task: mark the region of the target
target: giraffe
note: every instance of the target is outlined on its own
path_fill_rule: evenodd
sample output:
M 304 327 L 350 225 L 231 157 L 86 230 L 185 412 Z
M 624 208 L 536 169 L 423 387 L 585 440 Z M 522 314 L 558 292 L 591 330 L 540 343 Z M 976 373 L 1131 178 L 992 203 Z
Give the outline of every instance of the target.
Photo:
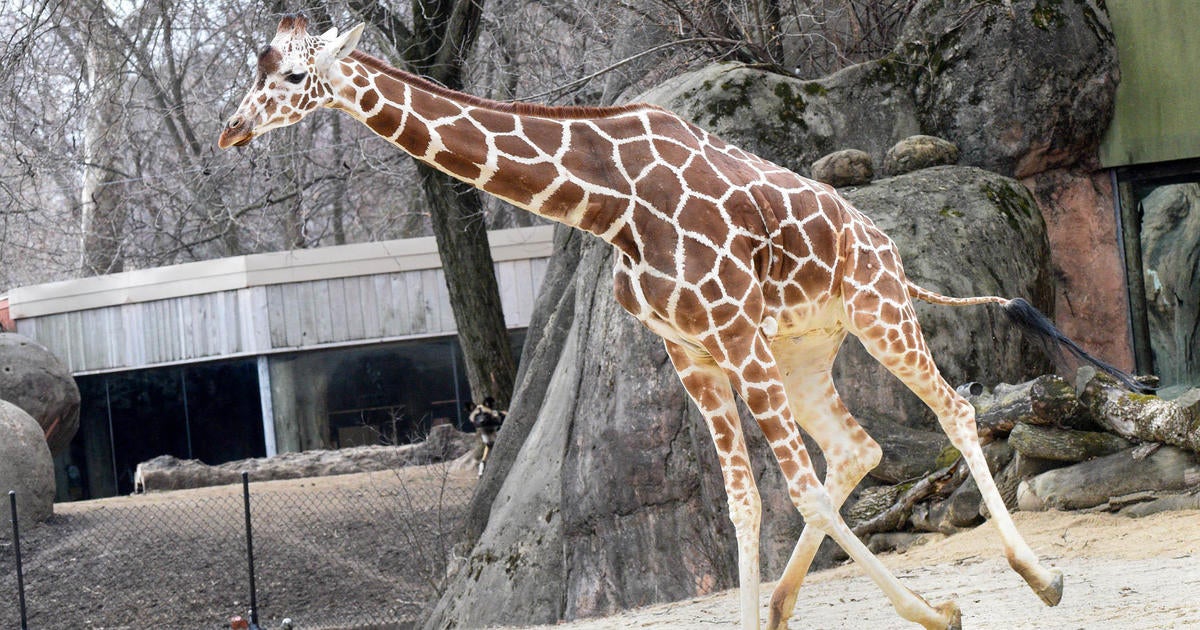
M 662 339 L 682 384 L 703 416 L 718 455 L 738 553 L 741 628 L 758 628 L 760 502 L 734 398 L 741 396 L 767 441 L 806 525 L 770 600 L 768 628 L 786 628 L 804 577 L 822 538 L 829 534 L 875 581 L 903 618 L 929 628 L 960 628 L 960 610 L 953 600 L 934 606 L 901 584 L 850 530 L 837 511 L 851 490 L 880 461 L 882 451 L 845 408 L 833 384 L 830 367 L 847 333 L 855 335 L 872 355 L 931 407 L 977 482 L 1012 567 L 1047 605 L 1057 605 L 1062 595 L 1062 573 L 1043 566 L 1016 529 L 989 472 L 977 436 L 973 407 L 939 374 L 922 335 L 911 300 L 954 306 L 999 304 L 1014 322 L 1136 386 L 1131 377 L 1081 351 L 1024 300 L 999 297 L 949 298 L 908 281 L 893 241 L 834 190 L 737 148 L 659 107 L 643 104 L 600 108 L 558 107 L 492 101 L 448 89 L 356 50 L 364 25 L 311 37 L 304 16 L 285 16 L 271 42 L 258 54 L 256 81 L 220 134 L 219 147 L 241 146 L 269 130 L 295 123 L 321 107 L 340 109 L 419 160 L 525 210 L 598 236 L 615 247 L 614 290 L 618 303 Z M 800 432 L 810 433 L 827 458 L 825 482 L 817 478 Z

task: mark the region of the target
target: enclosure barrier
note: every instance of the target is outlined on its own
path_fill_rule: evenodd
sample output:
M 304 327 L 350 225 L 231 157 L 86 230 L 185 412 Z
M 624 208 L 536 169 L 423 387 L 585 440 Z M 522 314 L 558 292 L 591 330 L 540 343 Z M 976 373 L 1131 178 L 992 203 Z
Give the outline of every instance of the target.
M 234 614 L 248 619 L 254 628 L 281 628 L 286 618 L 293 628 L 396 629 L 411 627 L 424 605 L 437 594 L 473 487 L 474 475 L 453 475 L 447 470 L 418 477 L 399 471 L 372 473 L 364 482 L 304 481 L 253 483 L 243 474 L 241 487 L 210 488 L 75 504 L 59 504 L 48 522 L 19 530 L 17 493 L 9 492 L 11 536 L 0 536 L 0 628 L 227 628 Z

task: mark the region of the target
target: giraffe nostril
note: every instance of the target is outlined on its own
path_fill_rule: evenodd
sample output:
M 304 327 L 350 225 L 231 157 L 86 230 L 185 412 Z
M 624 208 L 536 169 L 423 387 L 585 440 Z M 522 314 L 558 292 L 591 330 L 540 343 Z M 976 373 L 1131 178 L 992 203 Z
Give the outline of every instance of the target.
M 242 126 L 244 122 L 243 118 L 239 116 L 235 116 L 228 121 L 228 129 L 236 129 Z

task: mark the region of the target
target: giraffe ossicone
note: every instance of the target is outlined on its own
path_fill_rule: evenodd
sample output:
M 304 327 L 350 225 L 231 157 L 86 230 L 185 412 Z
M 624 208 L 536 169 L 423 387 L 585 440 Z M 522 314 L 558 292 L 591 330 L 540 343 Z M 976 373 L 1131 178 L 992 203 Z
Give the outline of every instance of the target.
M 1010 564 L 1048 605 L 1057 605 L 1062 593 L 1062 574 L 1043 567 L 1017 531 L 990 474 L 977 437 L 973 407 L 939 375 L 917 322 L 911 299 L 956 306 L 998 303 L 1019 323 L 1057 343 L 1066 339 L 1024 301 L 998 297 L 948 298 L 909 282 L 892 240 L 832 189 L 732 146 L 670 112 L 645 104 L 598 108 L 557 107 L 496 102 L 450 90 L 355 50 L 363 26 L 309 37 L 303 16 L 283 18 L 274 39 L 259 55 L 257 80 L 218 139 L 222 148 L 244 144 L 267 130 L 294 123 L 321 106 L 343 110 L 401 149 L 425 163 L 526 210 L 595 234 L 615 247 L 614 290 L 619 303 L 663 339 L 680 380 L 703 415 L 717 451 L 737 540 L 742 629 L 758 628 L 760 502 L 734 397 L 742 397 L 769 443 L 806 526 L 772 596 L 768 626 L 785 628 L 804 576 L 824 535 L 831 535 L 883 590 L 901 616 L 929 628 L 959 627 L 961 615 L 952 601 L 934 607 L 902 585 L 848 528 L 837 511 L 849 493 L 880 460 L 882 450 L 855 421 L 838 396 L 829 371 L 847 333 L 857 336 L 869 352 L 931 407 L 969 467 L 1000 534 Z M 810 434 L 827 456 L 825 482 L 816 477 L 799 429 Z M 1133 385 L 1130 376 L 1098 362 Z

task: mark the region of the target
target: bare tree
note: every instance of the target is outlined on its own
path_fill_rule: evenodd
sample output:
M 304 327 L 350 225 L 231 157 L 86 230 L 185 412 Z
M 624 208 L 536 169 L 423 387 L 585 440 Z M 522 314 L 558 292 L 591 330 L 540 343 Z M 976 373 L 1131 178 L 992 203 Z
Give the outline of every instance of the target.
M 121 3 L 6 0 L 0 19 L 0 139 L 8 149 L 0 158 L 0 287 L 79 276 L 86 251 L 87 273 L 98 273 L 264 251 L 427 234 L 427 213 L 416 190 L 416 176 L 395 152 L 356 128 L 325 117 L 234 154 L 216 152 L 213 141 L 227 105 L 235 99 L 247 60 L 261 42 L 260 34 L 241 25 L 270 21 L 266 7 L 243 0 Z M 244 186 L 244 180 L 262 177 L 269 186 Z
M 86 62 L 84 84 L 87 100 L 84 111 L 82 158 L 83 174 L 81 189 L 81 224 L 82 244 L 81 271 L 85 276 L 116 272 L 123 269 L 122 248 L 127 209 L 121 184 L 130 174 L 119 151 L 113 150 L 109 145 L 124 141 L 123 109 L 127 104 L 127 86 L 124 81 L 127 65 L 126 49 L 118 34 L 119 30 L 105 3 L 97 0 L 85 0 L 72 4 L 71 14 L 83 35 Z

